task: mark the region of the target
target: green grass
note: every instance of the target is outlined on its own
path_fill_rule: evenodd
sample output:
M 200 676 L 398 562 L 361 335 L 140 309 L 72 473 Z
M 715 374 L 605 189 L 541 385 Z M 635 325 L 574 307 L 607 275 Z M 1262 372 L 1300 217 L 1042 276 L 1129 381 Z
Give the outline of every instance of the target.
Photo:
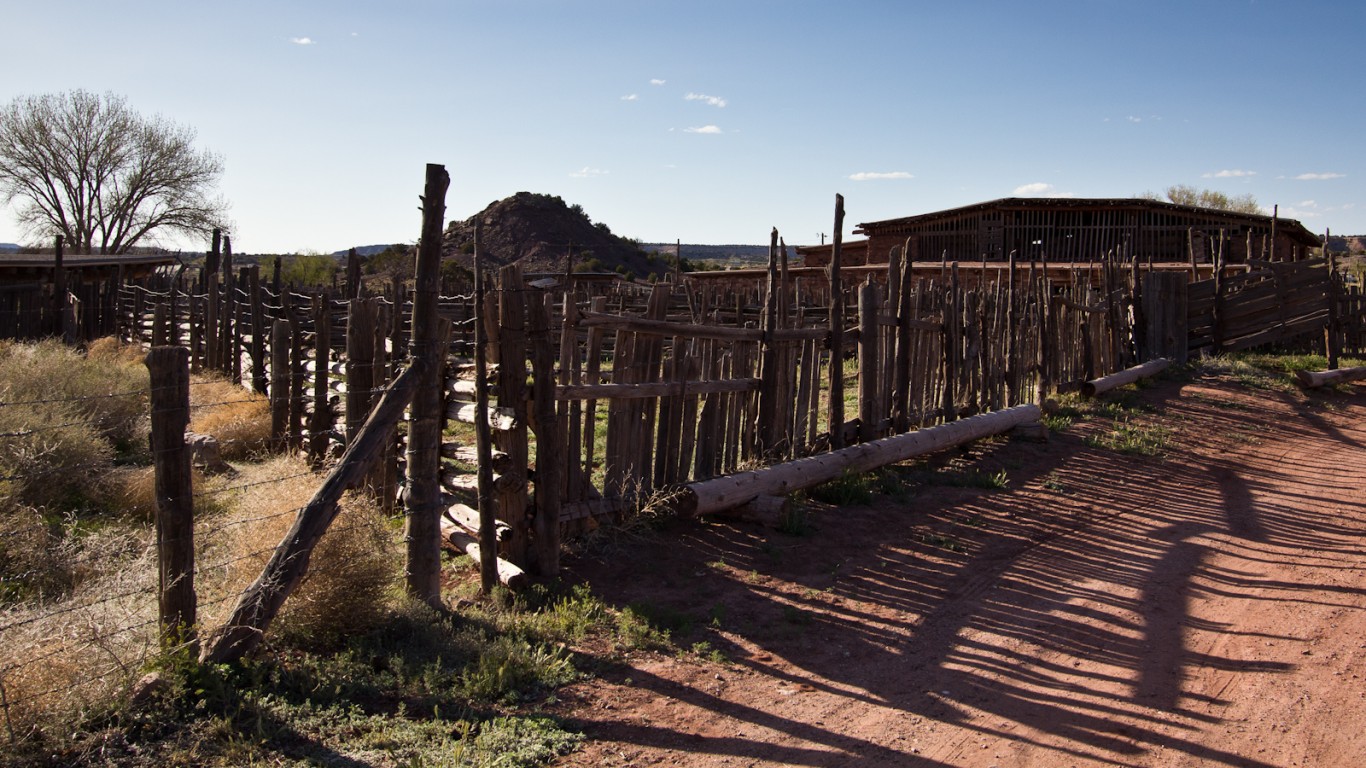
M 1165 425 L 1154 423 L 1138 423 L 1127 417 L 1115 419 L 1109 429 L 1087 437 L 1085 442 L 1091 446 L 1133 455 L 1160 456 L 1165 452 L 1170 442 L 1173 430 Z

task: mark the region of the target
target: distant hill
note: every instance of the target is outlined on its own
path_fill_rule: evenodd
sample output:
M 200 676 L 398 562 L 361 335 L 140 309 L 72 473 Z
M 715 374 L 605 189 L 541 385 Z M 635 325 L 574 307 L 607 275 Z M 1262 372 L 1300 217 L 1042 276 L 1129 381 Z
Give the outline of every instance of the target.
M 20 245 L 12 243 L 0 243 L 0 252 L 17 252 L 21 247 Z
M 714 245 L 689 244 L 685 243 L 681 245 L 682 257 L 694 265 L 705 265 L 723 268 L 736 268 L 766 266 L 768 257 L 768 245 L 746 245 L 736 244 Z M 650 243 L 640 246 L 646 250 L 678 257 L 679 246 L 675 243 Z M 794 260 L 796 255 L 793 247 L 789 246 L 789 259 Z
M 391 247 L 391 244 L 377 244 L 379 245 L 355 246 L 354 249 L 360 257 L 368 257 L 382 252 Z M 347 256 L 350 249 L 343 249 L 345 250 L 335 251 L 331 255 L 338 258 L 343 258 Z
M 1330 236 L 1328 244 L 1330 251 L 1341 253 L 1357 254 L 1366 253 L 1366 235 L 1355 235 L 1351 236 Z
M 613 271 L 639 278 L 667 272 L 671 266 L 662 256 L 643 250 L 637 241 L 615 235 L 604 222 L 594 223 L 579 205 L 567 205 L 559 196 L 520 192 L 493 203 L 467 220 L 449 223 L 444 234 L 445 257 L 457 259 L 464 267 L 472 266 L 475 220 L 482 221 L 481 254 L 489 267 L 518 263 L 525 273 L 563 272 L 569 252 L 573 249 L 576 271 Z

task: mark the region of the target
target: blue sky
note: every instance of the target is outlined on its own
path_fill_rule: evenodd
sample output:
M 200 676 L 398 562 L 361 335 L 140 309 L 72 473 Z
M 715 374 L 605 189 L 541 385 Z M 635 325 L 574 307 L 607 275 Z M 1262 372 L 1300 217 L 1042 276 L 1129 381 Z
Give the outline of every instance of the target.
M 452 175 L 447 219 L 465 219 L 491 202 L 522 190 L 562 196 L 619 233 L 649 242 L 764 243 L 775 226 L 790 244 L 812 243 L 831 229 L 835 193 L 846 197 L 846 238 L 853 225 L 1016 195 L 1127 197 L 1181 183 L 1255 197 L 1319 233 L 1366 234 L 1366 90 L 1355 52 L 1366 23 L 1366 3 L 1262 0 L 964 2 L 747 0 L 433 0 L 378 2 L 0 0 L 7 49 L 0 70 L 0 102 L 22 95 L 82 88 L 124 94 L 133 108 L 195 127 L 202 146 L 222 155 L 237 252 L 332 251 L 352 245 L 415 240 L 425 163 L 444 163 Z M 0 212 L 0 243 L 25 241 L 7 209 Z

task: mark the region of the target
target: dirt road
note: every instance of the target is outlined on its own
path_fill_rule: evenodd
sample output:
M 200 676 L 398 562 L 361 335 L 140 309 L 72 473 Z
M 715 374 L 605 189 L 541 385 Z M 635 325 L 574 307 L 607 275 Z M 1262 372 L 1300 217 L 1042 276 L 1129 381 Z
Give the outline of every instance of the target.
M 910 467 L 913 490 L 860 506 L 814 506 L 811 534 L 795 537 L 753 524 L 683 522 L 640 544 L 567 561 L 569 572 L 617 605 L 633 604 L 674 628 L 679 644 L 700 653 L 631 655 L 626 664 L 562 690 L 555 710 L 585 732 L 591 742 L 562 765 L 817 766 L 1350 766 L 1366 764 L 1366 424 L 1366 387 L 1311 395 L 1288 389 L 1256 388 L 1231 375 L 1170 382 L 1139 392 L 1142 408 L 1077 424 L 1041 444 L 1009 441 L 977 446 L 938 474 Z M 1167 445 L 1159 456 L 1127 454 L 1086 440 L 1116 427 Z M 1006 489 L 946 485 L 944 478 L 979 479 L 1004 470 Z M 714 648 L 728 663 L 707 659 Z

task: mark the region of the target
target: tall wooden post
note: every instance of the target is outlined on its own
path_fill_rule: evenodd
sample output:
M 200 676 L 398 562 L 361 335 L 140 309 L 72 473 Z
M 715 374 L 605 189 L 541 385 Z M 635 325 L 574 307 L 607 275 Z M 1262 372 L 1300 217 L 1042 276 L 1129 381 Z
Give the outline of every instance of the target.
M 775 416 L 778 411 L 778 356 L 774 338 L 777 321 L 780 288 L 778 282 L 777 253 L 779 237 L 777 228 L 772 228 L 771 233 L 767 272 L 767 283 L 762 314 L 760 319 L 762 338 L 760 344 L 760 386 L 758 397 L 755 452 L 761 459 L 774 457 L 779 449 L 776 438 L 777 428 Z
M 286 320 L 280 319 L 275 321 L 272 327 L 270 350 L 270 373 L 269 396 L 271 415 L 271 434 L 273 450 L 282 452 L 287 446 L 290 404 L 290 323 Z
M 858 359 L 859 366 L 858 399 L 860 424 L 859 440 L 866 443 L 876 439 L 881 415 L 879 389 L 882 368 L 880 348 L 881 335 L 878 317 L 880 305 L 879 289 L 871 277 L 859 288 L 858 301 L 859 322 Z
M 844 341 L 843 328 L 844 324 L 842 287 L 840 273 L 842 253 L 842 229 L 845 212 L 843 195 L 836 194 L 832 251 L 829 269 L 830 302 L 829 317 L 830 369 L 828 412 L 828 421 L 831 449 L 844 448 L 844 380 L 843 371 Z
M 444 350 L 437 313 L 445 203 L 450 178 L 444 166 L 428 163 L 422 203 L 422 228 L 416 261 L 410 353 L 412 365 L 418 369 L 418 380 L 410 411 L 407 453 L 408 492 L 405 507 L 405 538 L 407 543 L 406 588 L 411 595 L 432 605 L 440 603 L 440 455 Z
M 75 331 L 67 327 L 67 308 L 69 300 L 67 285 L 67 278 L 64 262 L 64 239 L 62 235 L 56 235 L 54 243 L 54 261 L 52 275 L 52 298 L 53 330 L 56 335 L 65 338 Z
M 249 274 L 249 285 L 251 308 L 251 340 L 249 354 L 251 361 L 253 391 L 263 395 L 267 390 L 267 375 L 265 369 L 265 346 L 264 342 L 265 324 L 264 304 L 261 292 L 259 265 L 252 265 Z
M 550 335 L 550 309 L 546 302 L 553 297 L 548 293 L 542 299 L 528 302 L 529 332 L 532 351 L 537 454 L 535 482 L 535 515 L 533 519 L 533 563 L 538 576 L 553 577 L 559 573 L 560 526 L 561 499 L 566 460 L 565 443 L 557 413 L 554 365 L 556 350 Z
M 313 383 L 313 408 L 309 424 L 308 456 L 315 465 L 325 460 L 332 422 L 329 387 L 331 334 L 330 311 L 330 298 L 325 292 L 314 296 L 312 310 L 314 326 L 314 355 L 315 365 Z
M 153 347 L 145 359 L 152 383 L 150 400 L 152 424 L 151 443 L 155 466 L 156 521 L 159 577 L 158 605 L 163 648 L 173 648 L 185 643 L 193 643 L 196 618 L 196 598 L 194 588 L 193 500 L 190 453 L 185 444 L 185 431 L 189 423 L 189 377 L 188 350 L 181 347 Z
M 1327 369 L 1332 370 L 1337 369 L 1340 352 L 1340 329 L 1339 308 L 1340 280 L 1335 257 L 1328 246 L 1332 230 L 1325 231 L 1323 251 L 1326 258 L 1327 280 L 1326 288 L 1327 318 L 1325 329 L 1325 355 L 1327 359 Z
M 476 217 L 473 262 L 475 289 L 474 321 L 476 375 L 475 386 L 476 418 L 475 422 L 476 448 L 478 459 L 477 476 L 481 589 L 486 595 L 499 583 L 497 572 L 496 511 L 494 507 L 493 488 L 492 447 L 488 417 L 489 401 L 487 351 L 488 335 L 485 327 L 486 287 L 481 254 L 482 222 Z

